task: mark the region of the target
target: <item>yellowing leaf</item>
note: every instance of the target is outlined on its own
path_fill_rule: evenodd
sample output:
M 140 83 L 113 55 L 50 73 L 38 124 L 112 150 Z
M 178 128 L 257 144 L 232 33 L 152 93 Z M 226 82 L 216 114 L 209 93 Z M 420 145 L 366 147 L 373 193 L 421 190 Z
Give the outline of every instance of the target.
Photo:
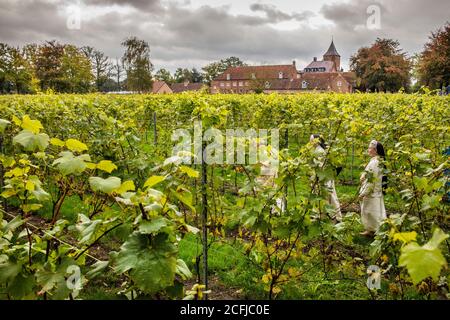
M 51 138 L 50 140 L 50 144 L 57 146 L 64 147 L 65 145 L 64 141 L 61 140 L 57 138 Z
M 26 213 L 33 211 L 36 211 L 40 209 L 43 205 L 41 204 L 24 204 L 20 206 L 22 210 Z
M 277 287 L 273 287 L 272 292 L 275 294 L 277 294 L 281 292 L 282 291 L 281 288 Z
M 99 162 L 96 167 L 101 170 L 106 172 L 110 173 L 114 170 L 118 168 L 118 167 L 109 160 L 103 160 Z
M 88 148 L 84 143 L 83 143 L 75 139 L 69 139 L 66 141 L 66 145 L 69 150 L 76 152 L 81 152 L 89 149 Z
M 262 280 L 264 283 L 268 283 L 271 279 L 272 278 L 270 274 L 264 274 L 262 278 Z
M 153 176 L 148 179 L 147 180 L 144 185 L 144 189 L 146 187 L 151 188 L 157 184 L 165 180 L 165 177 L 163 176 Z
M 185 166 L 180 166 L 179 168 L 182 172 L 187 174 L 190 177 L 194 178 L 198 178 L 199 176 L 199 172 L 189 167 Z
M 394 234 L 393 239 L 395 241 L 401 241 L 404 243 L 408 243 L 416 240 L 417 234 L 415 231 L 411 231 L 413 232 L 396 233 Z
M 26 183 L 25 189 L 29 191 L 34 191 L 35 187 L 35 184 L 32 182 L 34 181 L 28 180 Z
M 97 168 L 97 165 L 94 163 L 87 162 L 86 165 L 86 166 L 88 169 L 92 169 L 92 170 Z
M 44 128 L 39 120 L 31 120 L 29 116 L 27 115 L 25 115 L 22 120 L 21 127 L 26 130 L 28 130 L 34 133 L 34 134 L 38 134 L 41 128 L 42 129 Z
M 22 122 L 19 118 L 14 115 L 13 114 L 12 120 L 15 125 L 19 126 L 23 123 Z
M 118 194 L 122 194 L 128 191 L 133 191 L 135 190 L 135 186 L 133 181 L 131 180 L 127 181 L 123 182 L 120 187 L 116 190 L 114 191 Z

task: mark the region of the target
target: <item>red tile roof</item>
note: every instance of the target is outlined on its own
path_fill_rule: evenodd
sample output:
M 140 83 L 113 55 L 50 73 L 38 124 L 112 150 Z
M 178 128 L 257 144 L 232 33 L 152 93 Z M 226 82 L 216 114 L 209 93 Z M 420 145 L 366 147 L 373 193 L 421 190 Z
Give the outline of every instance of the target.
M 230 76 L 230 80 L 252 80 L 252 74 L 254 74 L 257 79 L 279 79 L 279 73 L 282 72 L 283 74 L 283 79 L 295 78 L 297 73 L 296 67 L 292 64 L 288 65 L 278 65 L 256 66 L 251 66 L 231 67 L 226 70 L 214 80 L 217 81 L 223 80 L 227 80 L 227 74 L 231 75 Z
M 325 68 L 325 72 L 331 72 L 335 69 L 334 64 L 334 62 L 330 61 L 313 61 L 304 69 L 313 68 Z
M 201 83 L 175 83 L 171 85 L 171 89 L 174 93 L 178 93 L 186 91 L 198 91 L 202 89 L 205 84 Z
M 163 84 L 167 84 L 163 81 L 154 81 L 153 84 L 152 89 L 152 93 L 156 93 L 165 85 Z

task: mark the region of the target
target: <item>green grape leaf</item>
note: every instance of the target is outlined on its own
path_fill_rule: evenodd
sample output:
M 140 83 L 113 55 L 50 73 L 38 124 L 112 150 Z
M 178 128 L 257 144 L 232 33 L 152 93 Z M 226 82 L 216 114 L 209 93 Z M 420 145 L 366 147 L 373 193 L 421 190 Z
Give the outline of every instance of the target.
M 177 264 L 177 249 L 173 244 L 167 241 L 167 235 L 163 233 L 153 237 L 151 244 L 148 235 L 144 235 L 136 232 L 135 231 L 121 247 L 121 251 L 116 256 L 116 271 L 122 273 L 130 270 L 130 276 L 139 289 L 147 293 L 154 293 L 172 285 L 174 281 Z
M 431 277 L 435 280 L 437 280 L 442 267 L 447 263 L 445 258 L 442 254 L 438 247 L 441 242 L 448 238 L 448 235 L 444 234 L 440 229 L 436 229 L 432 237 L 429 242 L 422 246 L 421 246 L 414 242 L 408 244 L 401 249 L 401 255 L 399 261 L 399 265 L 407 268 L 408 272 L 412 279 L 415 285 L 427 277 Z
M 20 273 L 22 269 L 22 265 L 21 264 L 15 263 L 9 260 L 8 256 L 4 255 L 0 255 L 0 283 L 3 284 L 11 281 Z
M 79 156 L 75 156 L 72 152 L 68 151 L 64 151 L 59 154 L 60 158 L 56 159 L 53 163 L 57 168 L 64 176 L 72 174 L 77 174 L 75 175 L 81 174 L 85 170 L 87 166 L 86 161 L 91 161 L 90 156 L 85 154 Z
M 105 179 L 98 177 L 90 177 L 89 180 L 90 185 L 92 190 L 96 192 L 99 191 L 105 193 L 110 194 L 121 187 L 121 179 L 117 177 L 110 177 L 106 179 Z
M 78 222 L 76 226 L 76 228 L 80 233 L 81 239 L 79 242 L 80 244 L 87 243 L 88 243 L 94 240 L 96 232 L 98 231 L 102 224 L 102 220 L 97 219 L 93 220 L 91 220 L 83 214 L 79 214 L 78 217 Z
M 38 269 L 36 272 L 36 279 L 38 284 L 42 287 L 41 290 L 43 292 L 48 292 L 50 291 L 58 285 L 65 285 L 65 281 L 64 274 L 57 272 L 53 272 L 49 270 L 42 268 L 43 269 Z
M 33 289 L 36 284 L 35 277 L 32 275 L 25 276 L 21 273 L 20 272 L 8 286 L 7 291 L 10 296 L 16 299 L 19 299 L 31 296 L 34 296 L 34 293 Z
M 8 125 L 11 123 L 10 121 L 2 119 L 0 119 L 0 133 L 3 133 Z
M 19 144 L 23 146 L 26 151 L 36 152 L 37 151 L 44 151 L 47 147 L 49 143 L 49 136 L 44 133 L 36 134 L 31 131 L 27 130 L 23 130 L 13 138 L 13 144 Z
M 157 217 L 148 221 L 146 220 L 141 221 L 138 229 L 140 233 L 145 234 L 156 234 L 162 229 L 170 225 L 170 221 L 167 219 L 163 217 Z
M 181 259 L 177 259 L 176 274 L 180 276 L 183 280 L 186 280 L 192 277 L 192 274 L 185 262 Z
M 89 278 L 93 278 L 103 273 L 106 268 L 108 267 L 109 263 L 109 261 L 99 261 L 97 262 L 91 266 L 92 269 L 88 272 L 87 272 L 86 276 Z

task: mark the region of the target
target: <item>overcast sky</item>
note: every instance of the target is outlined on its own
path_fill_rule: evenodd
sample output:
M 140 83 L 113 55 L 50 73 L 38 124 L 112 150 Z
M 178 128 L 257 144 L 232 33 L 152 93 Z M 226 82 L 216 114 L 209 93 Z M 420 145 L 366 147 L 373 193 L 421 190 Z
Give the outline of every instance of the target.
M 249 64 L 288 64 L 295 60 L 299 69 L 303 69 L 316 55 L 320 59 L 334 37 L 336 47 L 341 56 L 343 67 L 347 70 L 349 58 L 361 47 L 369 45 L 378 37 L 388 37 L 398 40 L 404 50 L 410 54 L 421 51 L 430 34 L 450 20 L 450 0 L 336 0 L 332 1 L 316 0 L 279 0 L 275 1 L 253 0 L 48 0 L 0 0 L 0 41 L 15 45 L 21 45 L 32 42 L 37 43 L 53 39 L 82 46 L 89 45 L 103 51 L 111 58 L 121 57 L 123 50 L 120 44 L 124 38 L 133 35 L 150 42 L 151 58 L 156 70 L 163 67 L 173 71 L 178 67 L 197 68 L 229 56 L 237 56 Z M 379 9 L 379 20 L 376 15 Z

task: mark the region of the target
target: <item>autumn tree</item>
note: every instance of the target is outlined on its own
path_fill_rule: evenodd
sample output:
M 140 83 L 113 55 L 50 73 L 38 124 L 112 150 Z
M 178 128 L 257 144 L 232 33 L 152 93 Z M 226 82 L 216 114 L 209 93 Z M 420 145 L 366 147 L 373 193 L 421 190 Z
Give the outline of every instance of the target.
M 204 71 L 204 76 L 203 74 L 204 81 L 210 84 L 212 80 L 222 73 L 228 68 L 230 67 L 245 66 L 246 64 L 237 57 L 232 56 L 228 58 L 220 60 L 221 61 L 211 63 L 201 69 Z
M 61 72 L 62 58 L 64 54 L 64 45 L 61 44 L 55 41 L 49 41 L 44 44 L 40 46 L 37 52 L 35 64 L 35 69 L 36 75 L 40 81 L 40 85 L 42 90 L 52 89 L 59 92 L 62 86 L 61 83 L 62 74 Z
M 152 76 L 151 74 L 153 67 L 150 61 L 150 48 L 148 43 L 135 37 L 131 37 L 124 40 L 121 45 L 125 47 L 125 52 L 122 58 L 122 61 L 126 72 L 128 89 L 131 90 L 141 92 L 147 92 L 151 90 L 152 86 Z
M 450 84 L 450 24 L 448 21 L 445 26 L 432 33 L 424 47 L 424 51 L 419 56 L 416 67 L 419 84 L 427 86 L 433 89 L 439 89 Z
M 33 78 L 33 71 L 31 66 L 19 48 L 12 47 L 4 43 L 0 43 L 0 91 L 7 93 L 29 93 L 33 92 L 32 80 Z
M 55 41 L 51 41 L 39 46 L 35 60 L 35 72 L 40 82 L 41 90 L 51 89 L 58 92 L 83 93 L 89 91 L 91 83 L 93 79 L 90 62 L 81 49 L 73 45 L 61 44 Z
M 350 69 L 355 72 L 357 76 L 357 84 L 358 89 L 364 91 L 368 90 L 373 91 L 397 91 L 402 88 L 407 89 L 410 84 L 411 70 L 412 66 L 411 62 L 399 46 L 399 42 L 391 39 L 381 39 L 379 37 L 371 47 L 366 47 L 360 48 L 356 54 L 350 58 Z
M 93 77 L 90 60 L 85 56 L 82 50 L 72 45 L 65 45 L 61 63 L 61 74 L 59 91 L 74 93 L 85 93 L 90 91 L 90 87 L 94 77 Z

